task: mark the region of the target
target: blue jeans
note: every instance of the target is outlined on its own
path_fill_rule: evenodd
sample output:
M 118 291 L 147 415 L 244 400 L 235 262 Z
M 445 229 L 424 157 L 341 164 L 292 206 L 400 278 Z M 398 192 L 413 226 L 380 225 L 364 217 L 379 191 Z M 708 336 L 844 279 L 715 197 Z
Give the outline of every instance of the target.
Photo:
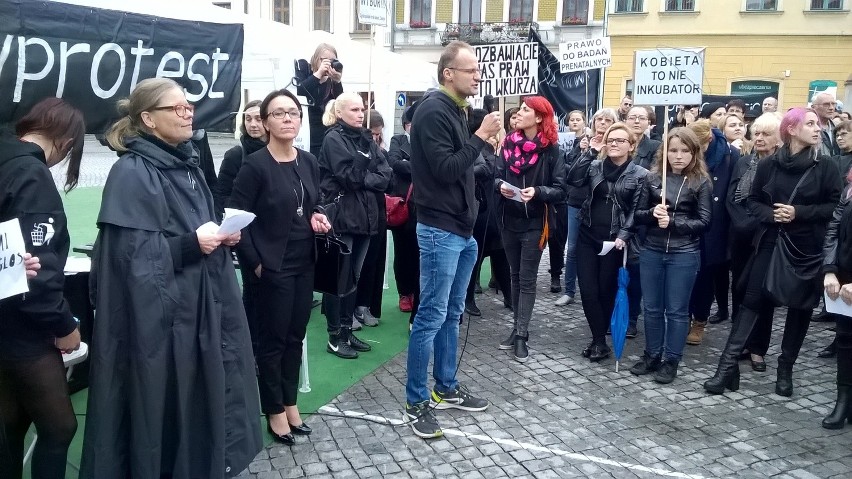
M 406 400 L 411 406 L 429 400 L 428 377 L 428 365 L 434 349 L 433 375 L 436 381 L 435 390 L 441 393 L 453 391 L 459 386 L 455 377 L 459 323 L 464 307 L 466 289 L 477 258 L 477 245 L 473 237 L 465 238 L 437 228 L 418 223 L 416 227 L 420 256 L 420 294 L 419 303 L 409 340 L 407 367 Z
M 696 276 L 700 266 L 700 255 L 699 251 L 684 253 L 666 253 L 645 249 L 640 254 L 641 279 L 644 304 L 644 316 L 646 347 L 646 353 L 650 356 L 679 362 L 682 356 L 689 329 L 689 302 Z
M 579 209 L 568 205 L 567 210 L 568 223 L 566 247 L 565 272 L 565 294 L 569 296 L 575 296 L 576 290 L 577 266 L 577 259 L 576 254 L 579 231 Z

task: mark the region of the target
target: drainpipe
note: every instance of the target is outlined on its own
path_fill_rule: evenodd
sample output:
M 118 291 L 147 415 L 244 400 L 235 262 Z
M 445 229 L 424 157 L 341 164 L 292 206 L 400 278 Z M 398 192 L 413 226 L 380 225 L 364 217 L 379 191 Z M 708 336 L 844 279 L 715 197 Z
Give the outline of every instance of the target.
M 604 91 L 606 72 L 606 68 L 601 68 L 599 75 L 599 80 L 597 109 L 602 108 L 603 103 Z M 604 37 L 608 36 L 608 23 L 609 5 L 609 1 L 604 1 L 604 7 L 603 34 Z
M 390 51 L 393 52 L 395 51 L 395 42 L 396 20 L 395 22 L 397 4 L 397 0 L 391 0 L 391 11 L 388 17 L 390 21 L 390 31 L 391 35 L 390 42 Z

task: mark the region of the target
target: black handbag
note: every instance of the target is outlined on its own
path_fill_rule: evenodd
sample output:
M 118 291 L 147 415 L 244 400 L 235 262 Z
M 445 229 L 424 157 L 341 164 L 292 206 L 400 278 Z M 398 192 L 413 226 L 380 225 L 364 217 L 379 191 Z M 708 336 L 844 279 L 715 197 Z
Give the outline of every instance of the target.
M 354 292 L 357 286 L 350 247 L 332 232 L 328 234 L 321 234 L 315 235 L 315 258 L 314 291 L 340 297 L 346 296 Z
M 767 293 L 778 306 L 785 306 L 796 309 L 811 309 L 817 305 L 820 297 L 820 286 L 816 279 L 821 270 L 822 262 L 822 253 L 808 254 L 803 252 L 795 246 L 784 229 L 779 227 L 776 241 L 765 276 L 764 288 Z M 797 190 L 804 180 L 813 169 L 811 166 L 803 175 L 794 189 L 788 201 L 791 205 Z

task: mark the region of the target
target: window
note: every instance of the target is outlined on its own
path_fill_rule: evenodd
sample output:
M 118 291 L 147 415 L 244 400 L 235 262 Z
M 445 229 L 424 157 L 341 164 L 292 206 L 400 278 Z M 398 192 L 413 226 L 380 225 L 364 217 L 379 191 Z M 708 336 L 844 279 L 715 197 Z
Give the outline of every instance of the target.
M 533 21 L 533 12 L 534 0 L 510 0 L 509 11 L 509 23 L 528 23 Z
M 563 0 L 562 25 L 584 25 L 588 23 L 589 0 Z
M 690 12 L 695 10 L 694 0 L 666 0 L 665 5 L 665 12 L 682 12 L 686 11 Z
M 431 26 L 432 8 L 432 0 L 410 0 L 410 18 L 409 25 L 414 28 L 423 28 Z
M 313 30 L 323 30 L 331 33 L 331 5 L 330 7 L 331 0 L 314 0 L 313 9 Z
M 364 24 L 359 22 L 360 2 L 357 0 L 354 1 L 355 8 L 354 22 L 353 33 L 370 33 L 370 24 Z
M 616 0 L 615 5 L 615 13 L 639 13 L 644 12 L 643 4 L 643 0 Z
M 777 11 L 777 0 L 747 0 L 746 5 L 746 11 Z
M 279 22 L 289 25 L 290 23 L 290 0 L 274 0 L 273 5 L 273 20 Z
M 459 23 L 465 24 L 480 23 L 482 18 L 481 14 L 482 2 L 481 0 L 460 0 L 459 5 Z
M 843 6 L 843 0 L 811 0 L 810 10 L 841 10 Z

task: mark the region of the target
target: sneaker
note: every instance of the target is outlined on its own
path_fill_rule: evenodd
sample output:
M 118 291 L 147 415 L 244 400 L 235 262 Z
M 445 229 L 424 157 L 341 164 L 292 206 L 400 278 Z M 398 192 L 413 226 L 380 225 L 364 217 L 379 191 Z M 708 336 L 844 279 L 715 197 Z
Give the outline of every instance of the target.
M 362 325 L 360 321 L 353 314 L 351 329 L 354 331 L 358 331 L 362 329 Z
M 354 313 L 355 320 L 356 319 L 363 324 L 369 327 L 373 327 L 378 326 L 379 322 L 378 318 L 374 317 L 370 312 L 369 307 L 365 306 L 358 306 Z
M 454 391 L 443 393 L 433 390 L 430 399 L 430 406 L 436 409 L 449 409 L 451 408 L 474 412 L 483 411 L 489 406 L 489 402 L 485 399 L 477 398 L 471 395 L 459 385 Z
M 638 334 L 637 326 L 629 324 L 627 329 L 626 332 L 626 338 L 631 339 L 635 338 Z
M 509 350 L 513 349 L 514 345 L 515 338 L 517 334 L 517 330 L 513 329 L 508 337 L 504 340 L 499 343 L 498 349 L 503 350 Z
M 554 304 L 557 306 L 564 306 L 570 304 L 574 302 L 574 296 L 573 296 L 565 294 L 556 300 Z
M 404 295 L 399 297 L 399 308 L 401 312 L 411 312 L 413 308 L 412 299 L 411 295 Z
M 481 316 L 482 314 L 481 310 L 479 309 L 474 300 L 466 301 L 464 312 L 471 316 Z
M 646 353 L 643 352 L 642 359 L 629 369 L 630 373 L 637 376 L 644 375 L 657 371 L 660 367 L 661 361 L 660 357 L 652 357 Z
M 550 291 L 552 293 L 558 293 L 562 291 L 561 281 L 559 276 L 556 276 L 551 278 Z
M 339 335 L 331 335 L 327 344 L 327 352 L 344 359 L 354 359 L 358 358 L 358 353 L 351 348 L 348 342 L 340 340 Z
M 351 348 L 352 349 L 359 352 L 366 352 L 372 349 L 370 345 L 362 341 L 350 333 L 348 337 L 348 343 Z
M 671 383 L 675 379 L 677 375 L 678 361 L 669 359 L 667 359 L 661 363 L 659 368 L 654 375 L 654 381 L 658 383 L 665 384 Z
M 414 433 L 419 437 L 424 439 L 441 437 L 443 432 L 428 401 L 417 404 L 405 406 L 404 418 L 410 425 Z

